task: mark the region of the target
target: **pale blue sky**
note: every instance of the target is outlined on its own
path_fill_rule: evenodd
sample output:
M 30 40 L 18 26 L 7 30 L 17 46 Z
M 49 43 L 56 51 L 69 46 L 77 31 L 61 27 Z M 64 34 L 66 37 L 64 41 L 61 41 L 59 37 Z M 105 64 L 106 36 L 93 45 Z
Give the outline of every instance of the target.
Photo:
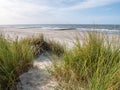
M 120 24 L 120 0 L 0 0 L 0 24 Z

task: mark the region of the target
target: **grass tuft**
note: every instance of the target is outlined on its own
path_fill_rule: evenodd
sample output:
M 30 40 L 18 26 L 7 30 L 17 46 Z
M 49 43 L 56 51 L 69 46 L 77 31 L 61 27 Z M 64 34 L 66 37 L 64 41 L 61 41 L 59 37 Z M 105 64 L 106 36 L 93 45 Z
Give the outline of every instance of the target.
M 52 69 L 51 73 L 58 82 L 60 90 L 120 90 L 120 48 L 119 41 L 113 44 L 112 43 L 113 41 L 110 42 L 110 41 L 106 39 L 106 36 L 98 33 L 88 33 L 88 34 L 84 36 L 84 40 L 82 44 L 79 39 L 76 39 L 76 43 L 75 41 L 74 46 L 70 51 L 64 53 L 62 60 L 58 62 L 57 60 L 54 60 Z
M 18 39 L 17 39 L 14 41 L 10 41 L 5 39 L 5 37 L 1 35 L 0 38 L 0 90 L 16 90 L 16 82 L 19 81 L 19 76 L 23 73 L 27 71 L 28 71 L 28 69 L 32 66 L 33 60 L 33 53 L 31 47 L 28 42 L 18 41 Z
M 59 42 L 55 42 L 54 40 L 45 39 L 44 35 L 43 34 L 39 34 L 41 35 L 35 37 L 33 36 L 32 38 L 28 38 L 24 40 L 27 41 L 25 40 L 29 41 L 29 43 L 32 47 L 34 52 L 34 56 L 36 57 L 43 53 L 50 52 L 53 54 L 58 55 L 56 56 L 61 56 L 65 51 L 65 49 L 63 45 Z

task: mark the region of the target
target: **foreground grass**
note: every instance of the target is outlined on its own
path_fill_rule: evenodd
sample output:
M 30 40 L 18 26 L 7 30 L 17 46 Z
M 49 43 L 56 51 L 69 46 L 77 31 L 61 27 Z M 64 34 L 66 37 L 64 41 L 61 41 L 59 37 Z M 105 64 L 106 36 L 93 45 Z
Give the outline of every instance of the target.
M 62 60 L 60 61 L 54 60 L 53 65 L 53 67 L 51 73 L 58 82 L 58 89 L 65 90 L 82 90 L 80 89 L 89 90 L 119 90 L 120 88 L 120 44 L 118 41 L 117 43 L 113 41 L 114 43 L 113 45 L 110 41 L 106 41 L 105 37 L 103 35 L 94 33 L 88 33 L 84 38 L 84 42 L 80 43 L 79 39 L 76 39 L 76 43 L 75 41 L 74 46 L 71 50 L 67 51 L 65 50 L 64 46 L 59 43 L 52 40 L 46 40 L 43 35 L 41 35 L 37 37 L 29 38 L 18 41 L 19 40 L 11 41 L 7 40 L 2 36 L 0 36 L 0 90 L 15 90 L 16 88 L 16 82 L 19 81 L 19 76 L 23 73 L 27 71 L 32 66 L 33 58 L 33 52 L 35 57 L 45 52 L 49 52 L 54 54 L 58 56 L 63 56 Z
M 64 47 L 58 42 L 56 42 L 52 40 L 46 40 L 43 35 L 40 35 L 36 37 L 29 38 L 25 38 L 21 40 L 16 39 L 15 41 L 12 41 L 5 39 L 5 37 L 1 35 L 0 38 L 0 90 L 16 90 L 16 83 L 19 82 L 19 76 L 23 73 L 28 71 L 31 66 L 32 68 L 33 62 L 33 58 L 40 55 L 40 54 L 45 53 L 49 53 L 49 52 L 58 56 L 60 56 L 63 52 L 64 54 Z
M 58 89 L 63 90 L 82 90 L 80 89 L 87 90 L 120 90 L 120 43 L 119 41 L 113 44 L 109 41 L 105 39 L 107 38 L 103 35 L 95 33 L 88 33 L 84 38 L 84 42 L 82 43 L 80 43 L 79 39 L 76 39 L 76 42 L 74 43 L 74 47 L 69 51 L 65 53 L 63 59 L 60 61 L 54 60 L 52 69 L 51 73 L 58 82 Z
M 1 35 L 0 38 L 0 90 L 16 90 L 16 82 L 19 81 L 19 76 L 23 73 L 27 71 L 28 71 L 28 69 L 32 66 L 33 58 L 33 53 L 31 47 L 28 42 L 20 41 L 17 40 L 17 39 L 14 41 L 10 41 L 5 39 L 4 36 Z

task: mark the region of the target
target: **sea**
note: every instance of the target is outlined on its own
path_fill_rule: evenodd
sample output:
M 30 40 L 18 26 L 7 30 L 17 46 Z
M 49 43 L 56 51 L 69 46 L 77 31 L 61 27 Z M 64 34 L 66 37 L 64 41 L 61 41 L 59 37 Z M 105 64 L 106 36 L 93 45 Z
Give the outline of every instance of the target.
M 12 28 L 18 30 L 19 29 L 30 30 L 28 29 L 36 30 L 34 29 L 41 30 L 69 30 L 67 31 L 72 30 L 77 30 L 82 32 L 86 31 L 85 32 L 87 31 L 88 32 L 94 32 L 92 31 L 104 33 L 116 34 L 120 34 L 120 25 L 111 25 L 113 24 L 110 25 L 106 24 L 108 25 L 96 24 L 92 25 L 94 24 L 20 24 L 18 25 L 0 25 L 0 30 L 3 29 Z

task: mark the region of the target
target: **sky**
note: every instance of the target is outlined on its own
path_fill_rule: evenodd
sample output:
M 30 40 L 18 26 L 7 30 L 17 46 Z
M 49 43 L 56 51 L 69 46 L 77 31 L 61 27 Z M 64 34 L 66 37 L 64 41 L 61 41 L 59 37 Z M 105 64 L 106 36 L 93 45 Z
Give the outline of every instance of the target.
M 120 24 L 120 0 L 0 0 L 0 24 Z

